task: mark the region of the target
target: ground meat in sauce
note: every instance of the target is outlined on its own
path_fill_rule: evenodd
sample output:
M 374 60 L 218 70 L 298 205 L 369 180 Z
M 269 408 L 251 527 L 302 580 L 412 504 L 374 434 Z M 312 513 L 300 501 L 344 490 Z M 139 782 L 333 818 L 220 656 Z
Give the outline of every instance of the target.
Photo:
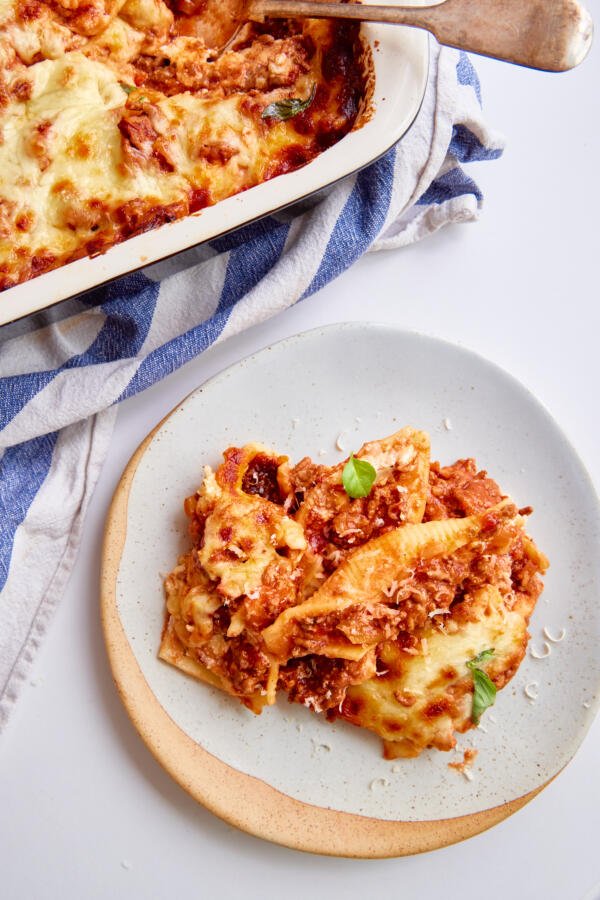
M 230 643 L 226 658 L 224 667 L 235 691 L 241 694 L 250 694 L 264 686 L 270 667 L 270 662 L 268 657 L 255 643 L 243 638 L 239 637 L 229 639 Z
M 270 669 L 270 660 L 261 647 L 258 639 L 248 634 L 219 640 L 219 636 L 225 637 L 230 618 L 228 612 L 222 609 L 214 617 L 214 634 L 218 636 L 195 648 L 194 653 L 195 658 L 209 669 L 217 674 L 224 676 L 235 692 L 241 696 L 249 696 L 258 691 L 264 690 Z
M 289 701 L 302 704 L 318 712 L 338 707 L 343 700 L 348 686 L 362 682 L 375 672 L 375 662 L 372 654 L 368 654 L 360 661 L 347 661 L 319 656 L 307 656 L 293 660 L 280 669 L 278 686 L 288 694 Z
M 283 558 L 276 563 L 271 564 L 265 571 L 260 590 L 256 596 L 246 597 L 242 601 L 248 626 L 257 630 L 261 630 L 269 626 L 285 608 L 296 605 L 299 601 L 298 591 L 300 586 L 296 571 L 292 567 L 287 559 Z
M 316 465 L 307 457 L 290 471 L 290 480 L 299 502 L 300 516 L 311 549 L 323 556 L 325 572 L 330 575 L 352 551 L 372 539 L 402 524 L 407 517 L 407 495 L 397 490 L 397 474 L 393 469 L 387 478 L 376 483 L 367 497 L 350 500 L 343 487 L 339 467 L 334 468 Z
M 467 516 L 478 513 L 500 502 L 503 496 L 496 482 L 489 478 L 485 471 L 478 471 L 474 459 L 460 460 L 448 467 L 441 467 L 436 461 L 430 465 L 430 489 L 423 521 Z
M 264 454 L 258 454 L 253 458 L 244 474 L 242 482 L 242 490 L 246 493 L 255 494 L 274 503 L 280 504 L 283 502 L 277 476 L 279 465 L 277 460 Z

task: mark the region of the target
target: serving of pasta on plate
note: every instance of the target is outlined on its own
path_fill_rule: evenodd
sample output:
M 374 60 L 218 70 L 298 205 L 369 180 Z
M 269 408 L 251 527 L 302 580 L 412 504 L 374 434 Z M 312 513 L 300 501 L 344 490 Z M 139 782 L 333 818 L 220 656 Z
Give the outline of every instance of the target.
M 476 726 L 496 695 L 515 674 L 527 650 L 529 620 L 541 591 L 548 561 L 525 531 L 525 520 L 532 507 L 518 507 L 472 459 L 462 459 L 447 467 L 431 461 L 429 435 L 408 426 L 386 438 L 366 443 L 355 455 L 331 467 L 306 457 L 293 466 L 287 458 L 256 443 L 226 449 L 216 472 L 207 466 L 200 489 L 184 501 L 192 545 L 165 579 L 167 611 L 159 654 L 162 660 L 240 700 L 254 714 L 275 703 L 278 691 L 331 721 L 340 719 L 372 731 L 382 738 L 385 758 L 416 757 L 427 747 L 450 751 L 456 744 L 456 735 Z

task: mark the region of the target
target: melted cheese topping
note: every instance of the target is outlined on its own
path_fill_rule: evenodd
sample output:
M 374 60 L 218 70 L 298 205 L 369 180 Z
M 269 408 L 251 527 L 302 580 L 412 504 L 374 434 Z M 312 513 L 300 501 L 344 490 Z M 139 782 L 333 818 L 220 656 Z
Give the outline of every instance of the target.
M 419 654 L 406 654 L 400 645 L 391 642 L 382 646 L 379 652 L 383 673 L 360 685 L 349 687 L 340 715 L 354 724 L 373 730 L 383 738 L 386 758 L 417 756 L 427 746 L 450 751 L 456 744 L 454 733 L 472 728 L 471 718 L 473 679 L 465 664 L 483 649 L 494 648 L 494 655 L 485 670 L 499 688 L 503 687 L 524 656 L 527 640 L 527 621 L 520 611 L 508 609 L 504 599 L 496 588 L 490 586 L 480 590 L 449 615 L 443 631 L 427 625 L 420 633 L 423 648 Z
M 259 497 L 254 497 L 240 491 L 231 497 L 222 491 L 205 523 L 203 547 L 198 551 L 198 560 L 209 578 L 219 582 L 219 592 L 228 598 L 235 599 L 243 595 L 250 595 L 261 589 L 263 576 L 268 567 L 279 562 L 279 555 L 282 550 L 304 550 L 307 544 L 301 527 L 282 513 L 280 508 Z
M 37 0 L 2 1 L 0 8 L 0 289 L 83 255 L 101 253 L 117 241 L 200 209 L 306 163 L 352 128 L 365 92 L 363 50 L 356 27 L 315 20 L 279 23 L 273 36 L 265 26 L 247 25 L 232 48 L 213 59 L 210 39 L 218 40 L 220 23 L 227 14 L 227 5 L 216 4 L 201 15 L 192 0 L 101 0 L 45 4 Z M 307 98 L 315 85 L 316 97 L 306 111 L 286 121 L 261 117 L 269 103 L 292 97 Z

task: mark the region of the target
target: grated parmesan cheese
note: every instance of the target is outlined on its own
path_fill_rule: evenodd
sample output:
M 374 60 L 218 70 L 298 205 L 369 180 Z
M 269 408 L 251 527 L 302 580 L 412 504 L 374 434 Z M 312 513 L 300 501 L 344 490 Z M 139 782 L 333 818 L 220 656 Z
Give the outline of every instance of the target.
M 345 452 L 347 449 L 343 441 L 344 436 L 346 435 L 346 431 L 342 431 L 338 436 L 335 443 L 336 448 L 341 452 Z
M 524 690 L 525 695 L 533 704 L 538 698 L 538 693 L 539 683 L 536 681 L 532 681 L 525 685 Z
M 557 636 L 553 636 L 546 626 L 543 629 L 543 633 L 548 640 L 552 643 L 560 643 L 566 636 L 566 629 L 563 627 L 560 631 Z
M 550 644 L 546 641 L 544 641 L 542 647 L 543 645 L 543 652 L 538 654 L 533 646 L 530 647 L 530 654 L 532 658 L 537 659 L 543 659 L 549 656 L 551 652 L 551 648 Z
M 383 777 L 373 779 L 370 783 L 369 788 L 372 792 L 373 791 L 379 788 L 384 788 L 389 786 L 390 782 L 387 778 Z

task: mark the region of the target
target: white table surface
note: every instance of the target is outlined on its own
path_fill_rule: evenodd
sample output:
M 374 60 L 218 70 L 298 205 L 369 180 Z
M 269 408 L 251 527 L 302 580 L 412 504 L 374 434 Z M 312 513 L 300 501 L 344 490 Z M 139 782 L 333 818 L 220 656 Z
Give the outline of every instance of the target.
M 448 229 L 417 246 L 402 251 L 369 255 L 319 294 L 265 324 L 212 349 L 152 389 L 122 405 L 112 446 L 87 518 L 80 554 L 70 584 L 0 745 L 0 895 L 8 900 L 47 898 L 156 898 L 186 896 L 197 898 L 356 898 L 376 893 L 409 900 L 413 898 L 596 900 L 600 897 L 600 720 L 596 721 L 571 764 L 535 801 L 497 827 L 462 844 L 417 857 L 382 861 L 345 860 L 305 855 L 266 843 L 228 827 L 189 798 L 156 763 L 131 726 L 113 688 L 100 630 L 98 579 L 103 524 L 113 490 L 130 455 L 151 427 L 188 392 L 225 366 L 278 339 L 329 322 L 371 319 L 446 338 L 474 349 L 506 368 L 532 389 L 562 425 L 600 485 L 600 420 L 596 392 L 600 383 L 600 303 L 599 278 L 600 45 L 581 68 L 564 76 L 543 75 L 484 60 L 477 61 L 489 121 L 508 136 L 508 149 L 501 161 L 473 165 L 472 172 L 487 197 L 480 222 Z M 598 20 L 598 2 L 590 5 Z

